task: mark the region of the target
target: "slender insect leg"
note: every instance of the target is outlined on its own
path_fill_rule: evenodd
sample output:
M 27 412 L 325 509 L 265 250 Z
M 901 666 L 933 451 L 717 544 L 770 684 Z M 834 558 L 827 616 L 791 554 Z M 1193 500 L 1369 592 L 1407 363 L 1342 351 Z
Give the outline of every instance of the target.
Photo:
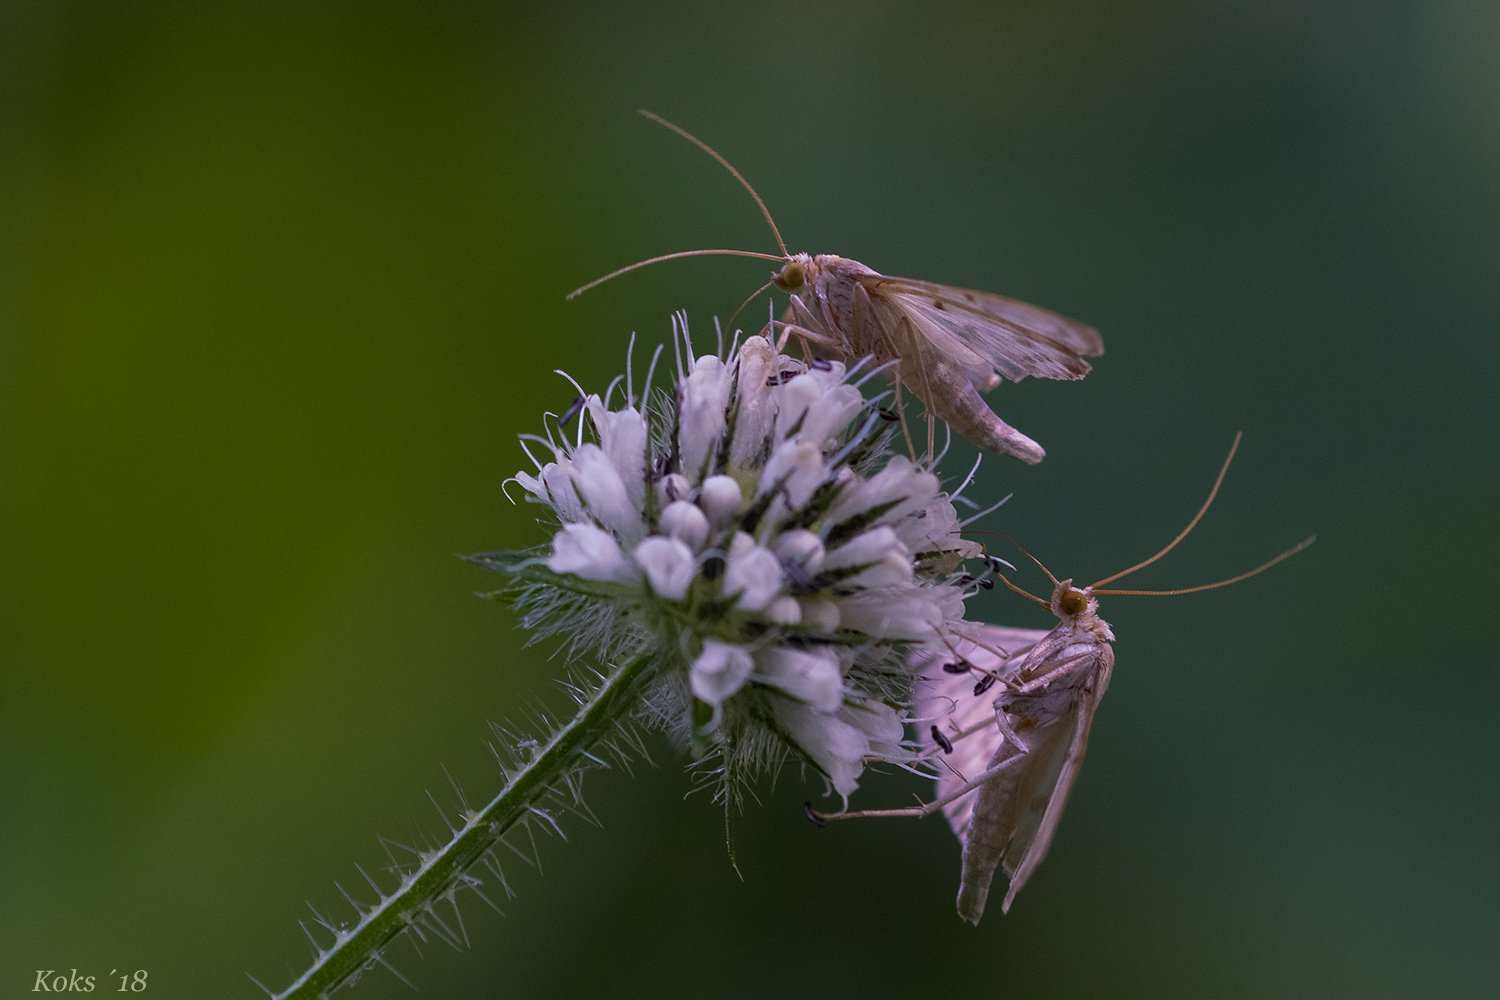
M 791 335 L 795 333 L 799 338 L 811 341 L 838 350 L 842 349 L 837 342 L 826 336 L 801 326 L 776 320 L 773 326 L 780 326 L 782 330 L 775 346 L 776 353 L 781 354 Z
M 935 435 L 935 418 L 930 410 L 925 414 L 927 429 L 927 448 L 926 455 L 928 463 L 931 464 L 934 455 Z
M 953 792 L 920 806 L 880 810 L 862 810 L 853 812 L 827 813 L 816 810 L 809 810 L 809 814 L 826 821 L 854 818 L 882 818 L 905 817 L 921 818 L 929 815 L 977 788 L 1023 758 L 1024 754 L 1016 754 L 992 766 L 976 778 L 970 780 Z
M 1004 709 L 997 703 L 994 707 L 996 724 L 1005 739 L 1023 755 L 1031 752 L 1028 744 L 1020 738 L 1009 722 Z
M 902 385 L 898 366 L 892 369 L 892 381 L 894 386 L 896 411 L 899 417 L 902 430 L 908 449 L 911 460 L 915 465 L 917 459 L 912 437 L 910 433 L 902 402 Z

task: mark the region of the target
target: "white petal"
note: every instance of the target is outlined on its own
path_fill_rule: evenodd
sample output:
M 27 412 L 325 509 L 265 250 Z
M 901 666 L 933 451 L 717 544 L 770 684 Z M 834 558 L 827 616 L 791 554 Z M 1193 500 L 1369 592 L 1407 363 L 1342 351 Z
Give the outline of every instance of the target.
M 875 638 L 921 641 L 933 638 L 946 618 L 938 604 L 920 597 L 915 587 L 897 587 L 884 591 L 866 591 L 839 601 L 842 626 L 862 632 Z
M 904 726 L 898 713 L 885 703 L 872 700 L 858 705 L 844 704 L 836 713 L 837 718 L 848 723 L 865 734 L 869 741 L 869 753 L 890 760 L 906 759 L 911 757 L 911 752 L 900 745 L 904 735 Z
M 671 473 L 656 479 L 656 500 L 658 509 L 663 509 L 668 504 L 677 500 L 687 499 L 692 494 L 692 485 L 685 476 L 675 473 Z
M 801 607 L 796 599 L 788 596 L 775 599 L 766 607 L 764 614 L 770 620 L 779 624 L 792 625 L 799 624 L 801 620 Z
M 814 576 L 824 567 L 824 547 L 820 537 L 804 528 L 782 533 L 774 541 L 772 547 L 778 558 L 785 564 L 799 566 L 808 577 Z
M 842 682 L 838 659 L 835 654 L 822 650 L 812 652 L 771 645 L 756 655 L 757 679 L 777 688 L 823 712 L 834 712 L 843 703 Z
M 703 482 L 698 500 L 699 505 L 707 517 L 710 525 L 714 531 L 721 531 L 730 523 L 742 501 L 741 488 L 735 479 L 726 475 L 710 476 Z
M 833 633 L 840 625 L 841 617 L 838 605 L 831 601 L 815 599 L 801 601 L 801 621 L 823 633 Z
M 738 371 L 736 395 L 737 417 L 735 431 L 730 453 L 731 464 L 744 464 L 760 454 L 773 425 L 776 408 L 776 403 L 766 383 L 775 370 L 776 355 L 768 341 L 763 337 L 755 336 L 747 339 L 738 351 L 736 358 Z
M 570 574 L 587 579 L 634 583 L 638 577 L 612 535 L 592 525 L 584 524 L 569 524 L 553 537 L 553 551 L 546 563 L 553 572 Z
M 699 507 L 685 500 L 677 500 L 667 505 L 662 511 L 660 517 L 660 528 L 666 535 L 679 539 L 695 552 L 701 551 L 707 539 L 710 529 L 708 518 Z
M 587 404 L 589 415 L 600 437 L 600 447 L 622 479 L 630 504 L 637 510 L 643 509 L 645 498 L 645 465 L 646 425 L 642 414 L 634 408 L 608 412 L 597 395 L 588 397 Z
M 558 462 L 547 463 L 539 474 L 548 498 L 556 509 L 562 521 L 571 523 L 588 522 L 590 518 L 583 506 L 573 481 L 573 467 L 571 461 L 564 459 Z
M 867 568 L 842 581 L 852 586 L 881 587 L 909 583 L 913 578 L 911 555 L 891 527 L 883 526 L 862 532 L 825 556 L 824 570 L 846 569 L 861 565 Z
M 681 540 L 652 535 L 637 545 L 633 554 L 636 562 L 645 573 L 654 592 L 667 600 L 682 600 L 696 573 L 696 562 L 693 551 Z
M 586 444 L 573 452 L 573 481 L 588 510 L 604 527 L 612 530 L 628 543 L 636 542 L 645 534 L 645 526 L 639 510 L 631 504 L 622 477 L 598 445 Z
M 739 595 L 738 606 L 751 611 L 761 611 L 776 595 L 782 587 L 782 571 L 780 563 L 769 549 L 757 545 L 748 533 L 740 532 L 736 536 L 731 546 L 723 580 L 723 592 L 727 595 Z
M 863 732 L 830 714 L 821 713 L 808 705 L 788 700 L 777 700 L 773 708 L 776 718 L 798 744 L 827 774 L 835 790 L 846 799 L 858 786 L 857 779 L 864 767 L 863 759 L 869 747 L 869 741 Z
M 717 356 L 705 355 L 697 360 L 689 377 L 679 385 L 681 402 L 679 436 L 680 467 L 691 481 L 696 482 L 703 478 L 713 447 L 724 427 L 728 391 L 731 383 L 730 372 Z
M 757 490 L 757 496 L 773 489 L 780 489 L 778 498 L 773 504 L 778 519 L 803 506 L 815 490 L 829 477 L 820 446 L 796 442 L 792 440 L 777 446 L 762 471 Z
M 749 653 L 742 648 L 711 639 L 704 639 L 703 651 L 694 661 L 690 669 L 690 684 L 696 698 L 711 704 L 718 704 L 730 697 L 742 687 L 753 671 L 753 662 Z
M 877 524 L 893 524 L 926 506 L 938 493 L 940 486 L 936 476 L 915 466 L 905 456 L 893 456 L 881 471 L 857 487 L 843 489 L 828 513 L 828 523 L 837 524 L 856 514 L 891 503 L 896 504 L 872 523 Z

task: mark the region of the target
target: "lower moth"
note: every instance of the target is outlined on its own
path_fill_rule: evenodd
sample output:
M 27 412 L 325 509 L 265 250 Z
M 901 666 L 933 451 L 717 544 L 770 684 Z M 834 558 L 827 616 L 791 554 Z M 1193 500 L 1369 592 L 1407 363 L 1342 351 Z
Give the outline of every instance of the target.
M 1177 595 L 1225 586 L 1261 572 L 1314 543 L 1312 537 L 1253 570 L 1217 583 L 1169 591 L 1099 589 L 1163 557 L 1192 530 L 1214 499 L 1241 439 L 1238 434 L 1206 502 L 1189 524 L 1171 543 L 1147 560 L 1086 587 L 1074 587 L 1072 579 L 1058 579 L 1037 561 L 1054 585 L 1049 601 L 1032 595 L 1001 576 L 1008 587 L 1049 608 L 1059 622 L 1050 631 L 982 625 L 942 654 L 924 653 L 913 657 L 913 667 L 920 672 L 915 718 L 932 723 L 922 756 L 938 765 L 936 800 L 913 808 L 834 813 L 808 812 L 817 821 L 868 816 L 927 816 L 941 809 L 963 845 L 958 914 L 976 925 L 983 914 L 995 871 L 1003 868 L 1010 882 L 1000 909 L 1005 913 L 1046 855 L 1083 759 L 1094 714 L 1107 688 L 1115 662 L 1112 627 L 1097 614 L 1099 595 Z

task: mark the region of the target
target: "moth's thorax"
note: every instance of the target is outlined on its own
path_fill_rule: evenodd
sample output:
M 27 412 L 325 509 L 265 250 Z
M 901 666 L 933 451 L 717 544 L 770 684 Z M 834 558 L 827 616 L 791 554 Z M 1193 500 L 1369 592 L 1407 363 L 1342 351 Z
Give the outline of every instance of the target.
M 859 321 L 855 314 L 855 301 L 858 293 L 856 277 L 878 273 L 857 261 L 829 254 L 820 254 L 804 262 L 805 287 L 798 295 L 808 310 L 824 327 L 848 346 L 846 353 L 857 356 L 872 352 L 875 345 L 863 342 L 872 329 L 872 323 Z M 794 262 L 806 255 L 796 255 Z

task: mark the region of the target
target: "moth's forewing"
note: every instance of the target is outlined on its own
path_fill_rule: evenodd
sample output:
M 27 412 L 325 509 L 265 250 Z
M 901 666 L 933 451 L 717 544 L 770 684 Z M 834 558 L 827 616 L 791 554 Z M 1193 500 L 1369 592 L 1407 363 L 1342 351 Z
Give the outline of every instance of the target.
M 1019 887 L 1016 873 L 1023 868 L 1028 875 L 1048 847 L 1036 839 L 1047 810 L 1056 797 L 1060 778 L 1065 772 L 1078 727 L 1077 697 L 1060 715 L 1042 720 L 1021 734 L 1031 751 L 979 788 L 970 828 L 964 844 L 957 908 L 960 916 L 976 925 L 982 916 L 995 871 L 1003 865 L 1012 882 L 1004 906 L 1005 910 Z M 992 763 L 1020 753 L 1012 747 L 1002 747 Z
M 996 416 L 979 395 L 999 383 L 995 371 L 1014 381 L 1029 375 L 1057 379 L 1079 379 L 1091 369 L 1084 357 L 1102 354 L 1103 343 L 1094 329 L 1038 307 L 986 293 L 878 274 L 859 262 L 833 255 L 821 255 L 804 261 L 808 284 L 794 295 L 782 321 L 803 328 L 811 338 L 851 360 L 871 354 L 879 365 L 895 359 L 900 363 L 893 373 L 934 415 L 983 448 L 1036 464 L 1045 456 L 1041 446 Z
M 1084 358 L 1103 355 L 1103 340 L 1094 328 L 1033 305 L 989 293 L 915 280 L 881 275 L 859 276 L 859 280 L 871 294 L 891 302 L 914 319 L 922 330 L 935 338 L 945 333 L 1014 382 L 1029 375 L 1055 379 L 1078 379 L 1092 368 Z
M 1032 812 L 1037 816 L 1037 822 L 1029 837 L 1024 837 L 1020 828 L 1001 861 L 1010 881 L 1001 913 L 1007 913 L 1017 894 L 1046 856 L 1083 759 L 1094 714 L 1107 681 L 1114 654 L 1108 645 L 1102 645 L 1101 654 L 1109 663 L 1088 670 L 1089 685 L 1080 692 L 1073 718 L 1069 743 L 1056 776 L 1052 778 L 1050 791 L 1034 800 Z

